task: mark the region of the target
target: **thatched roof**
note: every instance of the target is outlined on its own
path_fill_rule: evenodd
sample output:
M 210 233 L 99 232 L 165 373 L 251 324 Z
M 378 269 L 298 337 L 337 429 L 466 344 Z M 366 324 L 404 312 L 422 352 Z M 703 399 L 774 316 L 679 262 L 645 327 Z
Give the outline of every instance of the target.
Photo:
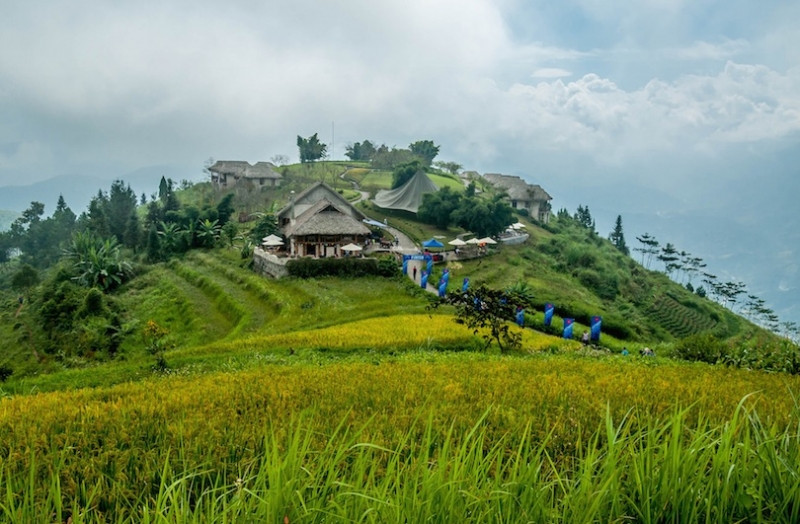
M 285 236 L 290 237 L 312 235 L 367 235 L 371 232 L 363 223 L 355 219 L 334 203 L 324 199 L 319 201 L 296 218 L 295 222 L 287 227 Z
M 259 161 L 254 166 L 245 161 L 218 161 L 208 169 L 210 172 L 220 174 L 231 175 L 237 178 L 266 179 L 282 179 L 282 175 L 276 171 L 276 166 L 269 162 Z
M 294 197 L 294 201 L 289 203 L 276 214 L 280 219 L 288 216 L 293 205 L 297 207 L 298 212 L 302 215 L 309 206 L 313 206 L 317 201 L 324 200 L 333 203 L 341 210 L 346 210 L 348 214 L 358 220 L 362 220 L 367 217 L 359 210 L 351 204 L 335 190 L 323 182 L 317 182 Z
M 510 175 L 504 175 L 496 173 L 486 173 L 484 178 L 498 188 L 505 189 L 510 199 L 519 201 L 552 200 L 552 198 L 540 185 L 529 184 L 519 177 Z

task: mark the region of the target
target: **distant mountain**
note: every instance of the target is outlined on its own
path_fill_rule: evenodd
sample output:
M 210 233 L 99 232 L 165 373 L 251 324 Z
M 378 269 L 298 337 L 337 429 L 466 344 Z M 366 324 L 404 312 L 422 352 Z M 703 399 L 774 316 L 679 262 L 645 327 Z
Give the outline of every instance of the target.
M 198 181 L 203 177 L 196 169 L 189 170 L 172 166 L 149 166 L 112 178 L 103 178 L 94 176 L 70 174 L 58 176 L 50 179 L 23 186 L 8 186 L 0 187 L 0 209 L 21 212 L 28 208 L 33 200 L 45 203 L 45 215 L 49 216 L 55 208 L 59 195 L 63 196 L 69 207 L 77 214 L 85 211 L 91 199 L 99 190 L 108 191 L 114 179 L 120 179 L 129 184 L 137 195 L 145 193 L 148 197 L 157 190 L 161 177 L 165 176 L 178 182 L 183 179 Z

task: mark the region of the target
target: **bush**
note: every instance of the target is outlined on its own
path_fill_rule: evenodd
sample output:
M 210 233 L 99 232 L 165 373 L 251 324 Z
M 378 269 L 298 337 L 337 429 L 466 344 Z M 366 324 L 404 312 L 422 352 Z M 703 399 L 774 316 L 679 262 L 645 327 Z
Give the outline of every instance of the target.
M 727 353 L 725 345 L 718 339 L 709 333 L 702 333 L 689 336 L 679 341 L 676 345 L 673 351 L 673 356 L 684 360 L 705 362 L 711 364 L 715 364 L 721 361 L 726 357 Z
M 370 258 L 347 258 L 323 258 L 319 259 L 307 258 L 301 258 L 289 261 L 286 266 L 290 276 L 301 278 L 313 278 L 326 276 L 349 277 L 376 276 L 393 276 L 397 274 L 397 263 L 392 259 L 384 258 L 380 259 Z
M 5 382 L 13 373 L 13 369 L 6 365 L 7 364 L 4 364 L 0 365 L 0 382 Z

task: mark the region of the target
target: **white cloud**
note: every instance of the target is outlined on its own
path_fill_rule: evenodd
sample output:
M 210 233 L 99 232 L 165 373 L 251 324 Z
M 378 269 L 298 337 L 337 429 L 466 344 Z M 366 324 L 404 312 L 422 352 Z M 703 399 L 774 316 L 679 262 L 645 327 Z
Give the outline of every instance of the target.
M 535 78 L 559 78 L 572 76 L 571 72 L 564 69 L 558 68 L 540 68 L 533 72 L 531 76 Z

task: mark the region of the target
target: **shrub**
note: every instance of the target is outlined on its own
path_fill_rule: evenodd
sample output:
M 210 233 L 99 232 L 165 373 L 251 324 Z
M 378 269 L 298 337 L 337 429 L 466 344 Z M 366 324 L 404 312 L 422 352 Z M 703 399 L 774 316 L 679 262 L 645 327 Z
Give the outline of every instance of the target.
M 326 276 L 349 277 L 359 277 L 372 275 L 381 276 L 393 276 L 397 274 L 397 264 L 393 259 L 355 258 L 324 258 L 320 259 L 306 258 L 301 258 L 289 261 L 286 266 L 290 276 L 301 278 L 313 278 Z
M 677 343 L 673 351 L 673 356 L 684 360 L 705 362 L 712 364 L 719 362 L 725 357 L 727 352 L 724 343 L 709 333 L 700 333 L 684 338 Z

